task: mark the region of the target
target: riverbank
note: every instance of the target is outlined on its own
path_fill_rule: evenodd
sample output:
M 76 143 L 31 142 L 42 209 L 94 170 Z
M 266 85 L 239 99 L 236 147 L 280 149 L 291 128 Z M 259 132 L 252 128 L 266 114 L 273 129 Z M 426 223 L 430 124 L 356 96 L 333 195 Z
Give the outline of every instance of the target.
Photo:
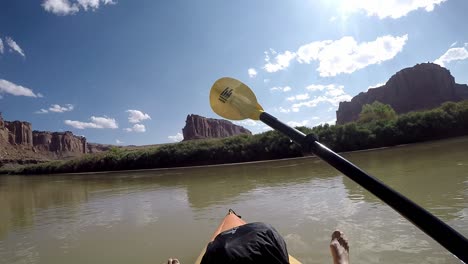
M 300 146 L 291 142 L 288 138 L 275 131 L 268 131 L 261 134 L 253 135 L 243 135 L 221 139 L 198 140 L 158 146 L 145 149 L 125 149 L 113 148 L 109 151 L 66 161 L 55 161 L 46 163 L 24 166 L 13 169 L 1 169 L 0 174 L 46 174 L 115 171 L 200 166 L 261 161 L 301 157 L 309 154 L 303 152 Z M 320 142 L 337 152 L 355 151 L 400 145 L 468 135 L 468 100 L 457 103 L 445 103 L 441 107 L 427 111 L 419 112 L 413 112 L 401 115 L 396 120 L 392 120 L 364 123 L 349 123 L 345 125 L 322 125 L 312 128 L 298 127 L 305 134 L 315 133 L 318 137 Z
M 155 168 L 149 169 L 123 170 L 96 171 L 84 172 L 78 172 L 62 173 L 68 175 L 104 175 L 128 173 L 136 172 L 140 173 L 151 172 L 176 171 L 203 169 L 212 168 L 229 167 L 243 165 L 266 165 L 270 163 L 280 164 L 274 168 L 282 168 L 281 163 L 290 163 L 290 162 L 313 159 L 320 159 L 316 156 L 312 155 L 298 157 L 267 160 L 251 161 L 235 163 L 229 163 L 206 165 L 201 165 L 178 167 Z M 421 142 L 397 145 L 396 146 L 382 147 L 351 151 L 339 152 L 339 154 L 346 157 L 347 156 L 354 153 L 362 153 L 383 151 L 389 149 L 397 149 L 409 147 L 416 147 L 419 145 L 423 145 L 439 143 L 445 143 L 455 141 L 464 140 L 468 138 L 468 136 L 463 136 L 451 138 L 443 139 Z M 9 168 L 10 172 L 16 168 Z M 4 175 L 9 173 L 3 173 Z M 14 172 L 9 174 L 15 174 Z

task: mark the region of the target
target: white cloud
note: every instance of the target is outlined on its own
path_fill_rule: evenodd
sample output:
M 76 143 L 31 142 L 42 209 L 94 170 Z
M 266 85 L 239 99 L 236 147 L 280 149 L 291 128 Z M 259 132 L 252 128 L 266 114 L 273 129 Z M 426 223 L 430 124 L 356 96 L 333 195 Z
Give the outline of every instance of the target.
M 16 52 L 22 56 L 25 57 L 25 53 L 24 52 L 21 48 L 12 38 L 8 37 L 5 38 L 7 44 L 11 49 L 12 50 Z M 3 44 L 2 45 L 3 47 Z
M 289 86 L 280 87 L 278 86 L 279 87 L 274 87 L 270 88 L 270 91 L 278 91 L 287 92 L 292 90 L 293 89 Z
M 300 63 L 305 64 L 309 64 L 314 61 L 320 62 L 317 70 L 322 77 L 335 76 L 342 73 L 350 73 L 368 66 L 392 59 L 402 50 L 408 39 L 408 34 L 396 37 L 389 35 L 379 37 L 374 41 L 358 43 L 353 37 L 347 36 L 335 41 L 329 40 L 317 41 L 300 46 L 297 52 L 287 51 L 278 54 L 275 58 L 275 63 L 270 62 L 270 53 L 265 52 L 265 61 L 267 62 L 263 68 L 268 72 L 274 72 L 285 69 L 290 66 L 290 61 L 295 58 Z
M 250 78 L 253 78 L 257 76 L 257 71 L 253 68 L 249 68 L 248 70 L 248 74 Z
M 126 112 L 130 113 L 129 114 L 128 121 L 131 123 L 140 123 L 140 122 L 151 118 L 149 115 L 138 110 L 127 110 Z
M 396 37 L 389 35 L 379 37 L 374 41 L 358 43 L 351 37 L 347 36 L 335 41 L 328 40 L 319 42 L 314 42 L 306 45 L 299 48 L 298 54 L 298 61 L 301 63 L 309 63 L 312 61 L 319 61 L 319 66 L 317 70 L 322 77 L 336 76 L 341 73 L 350 73 L 374 64 L 379 64 L 384 61 L 389 60 L 396 56 L 402 49 L 408 39 L 408 35 Z
M 144 125 L 142 124 L 134 124 L 132 128 L 125 128 L 124 130 L 128 132 L 135 132 L 142 133 L 146 131 L 146 129 Z
M 306 87 L 307 90 L 312 91 L 322 91 L 326 89 L 334 89 L 334 84 L 325 85 L 317 84 L 319 85 L 315 84 L 311 84 Z
M 92 116 L 90 120 L 98 126 L 98 128 L 109 128 L 114 129 L 118 128 L 118 126 L 115 120 L 116 119 L 104 117 L 96 117 Z
M 47 11 L 53 13 L 57 15 L 71 15 L 79 12 L 81 8 L 85 11 L 91 10 L 94 11 L 99 8 L 101 4 L 106 5 L 115 4 L 116 2 L 112 0 L 78 0 L 74 1 L 64 0 L 43 0 L 42 7 Z
M 305 100 L 306 100 L 310 98 L 310 97 L 308 93 L 304 93 L 306 94 L 300 94 L 286 98 L 287 101 Z
M 71 111 L 74 109 L 74 106 L 70 104 L 66 104 L 65 106 L 61 106 L 57 104 L 53 104 L 49 109 L 50 112 L 61 113 Z
M 68 0 L 47 0 L 43 1 L 42 6 L 46 11 L 59 15 L 66 15 L 73 14 L 79 11 L 78 5 L 75 3 L 71 4 Z
M 303 102 L 292 104 L 291 108 L 293 112 L 299 112 L 300 107 L 316 107 L 320 103 L 324 102 L 329 103 L 335 106 L 338 106 L 339 102 L 352 100 L 352 97 L 344 91 L 344 85 L 329 84 L 331 85 L 310 85 L 305 88 L 312 91 L 323 91 L 321 96 L 316 96 L 311 100 Z M 287 99 L 290 101 L 296 101 L 291 98 Z
M 265 84 L 270 82 L 270 79 L 265 79 L 263 80 Z
M 74 109 L 74 106 L 70 104 L 66 104 L 65 106 L 61 106 L 57 104 L 53 104 L 48 110 L 45 109 L 41 109 L 35 112 L 37 114 L 44 114 L 49 112 L 61 113 L 71 111 Z
M 278 111 L 282 113 L 288 113 L 292 110 L 289 109 L 286 109 L 282 107 L 279 107 Z
M 290 61 L 294 59 L 297 55 L 294 53 L 289 51 L 285 51 L 284 53 L 277 54 L 274 50 L 270 50 L 270 52 L 265 52 L 265 58 L 266 64 L 264 65 L 264 69 L 268 72 L 273 73 L 271 72 L 276 72 L 280 70 L 283 70 L 289 67 Z M 274 59 L 275 62 L 273 64 L 270 60 L 270 54 L 275 55 L 276 55 Z
M 98 129 L 102 129 L 107 128 L 114 129 L 118 128 L 118 126 L 115 119 L 106 117 L 97 117 L 93 116 L 90 118 L 91 122 L 86 122 L 67 120 L 64 121 L 65 124 L 73 127 L 79 129 L 94 128 Z
M 433 11 L 435 6 L 441 4 L 447 0 L 379 0 L 342 0 L 341 3 L 344 13 L 350 13 L 360 11 L 365 11 L 368 16 L 376 16 L 382 19 L 389 17 L 395 19 L 405 16 L 410 12 L 420 9 L 424 9 L 425 11 L 429 12 Z
M 169 139 L 175 142 L 179 142 L 183 140 L 183 135 L 180 133 L 175 134 L 177 135 L 172 136 L 168 136 L 168 140 Z
M 438 64 L 441 66 L 445 66 L 446 63 L 457 60 L 463 60 L 468 58 L 468 51 L 466 47 L 461 47 L 459 48 L 451 48 L 444 53 L 441 57 L 434 61 L 434 63 Z
M 451 47 L 453 47 L 457 45 L 459 43 L 457 41 L 453 42 L 450 46 Z
M 39 114 L 44 114 L 48 113 L 48 110 L 44 109 L 40 109 L 40 110 L 34 112 L 34 113 Z
M 298 109 L 304 106 L 307 107 L 316 107 L 319 103 L 326 102 L 327 102 L 335 106 L 338 106 L 339 102 L 346 101 L 348 101 L 352 99 L 352 97 L 348 95 L 339 95 L 341 96 L 331 97 L 322 96 L 314 97 L 312 100 L 304 102 L 293 104 L 292 107 L 294 109 Z
M 299 94 L 295 96 L 295 99 L 298 100 L 306 100 L 310 98 L 309 94 L 307 93 L 303 94 Z
M 370 88 L 371 89 L 380 87 L 386 84 L 384 83 L 377 83 L 377 84 L 369 86 L 367 89 L 367 92 Z
M 0 54 L 3 54 L 4 52 L 4 46 L 3 41 L 0 37 Z
M 2 93 L 6 93 L 11 94 L 17 96 L 24 96 L 37 98 L 38 97 L 42 97 L 42 94 L 38 93 L 39 94 L 35 94 L 31 89 L 18 85 L 3 79 L 0 79 L 0 94 Z
M 312 100 L 304 102 L 298 103 L 293 104 L 292 106 L 293 112 L 295 108 L 297 110 L 294 112 L 297 112 L 299 108 L 304 107 L 316 107 L 319 103 L 324 102 L 328 101 L 327 100 L 325 97 L 321 96 L 320 97 L 316 97 Z
M 328 86 L 330 87 L 325 91 L 325 96 L 330 97 L 332 98 L 341 96 L 346 94 L 344 90 L 344 86 L 342 85 L 336 85 L 332 86 Z
M 86 12 L 88 9 L 92 9 L 94 10 L 98 8 L 99 6 L 99 0 L 78 0 L 78 2 L 83 8 Z
M 310 64 L 312 61 L 319 60 L 322 51 L 329 45 L 333 44 L 334 41 L 330 40 L 325 40 L 323 41 L 317 41 L 306 44 L 300 47 L 299 48 L 297 52 L 297 60 L 299 63 L 303 63 Z
M 241 126 L 257 126 L 258 124 L 259 123 L 255 121 L 250 119 L 245 119 L 247 120 L 237 121 L 233 121 L 234 124 Z
M 118 139 L 116 139 L 116 144 L 118 144 L 119 145 L 124 143 L 124 142 Z
M 304 120 L 300 122 L 291 121 L 287 122 L 288 125 L 293 127 L 297 127 L 304 126 L 308 125 L 310 121 L 308 120 Z

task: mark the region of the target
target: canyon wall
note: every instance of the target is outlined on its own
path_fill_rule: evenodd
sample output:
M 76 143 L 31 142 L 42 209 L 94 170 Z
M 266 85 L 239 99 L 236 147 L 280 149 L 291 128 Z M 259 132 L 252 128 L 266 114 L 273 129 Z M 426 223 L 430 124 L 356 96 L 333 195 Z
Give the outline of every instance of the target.
M 252 133 L 248 130 L 241 126 L 236 125 L 231 122 L 226 120 L 207 118 L 197 115 L 192 114 L 187 116 L 186 124 L 182 131 L 184 140 L 202 139 L 211 138 L 222 138 L 242 134 L 247 134 L 251 135 Z
M 14 144 L 28 146 L 32 146 L 33 143 L 32 138 L 32 128 L 31 124 L 27 122 L 15 121 L 10 122 L 8 121 L 4 121 L 4 126 L 8 131 L 8 140 L 10 144 Z
M 50 152 L 60 157 L 77 156 L 85 154 L 87 149 L 85 137 L 73 135 L 71 131 L 61 132 L 34 131 L 33 131 L 33 145 L 35 150 L 42 152 Z
M 22 121 L 4 121 L 0 112 L 0 160 L 14 160 L 35 159 L 39 160 L 58 159 L 79 156 L 87 152 L 87 145 L 86 138 L 74 135 L 71 131 L 59 132 L 33 131 L 31 123 Z

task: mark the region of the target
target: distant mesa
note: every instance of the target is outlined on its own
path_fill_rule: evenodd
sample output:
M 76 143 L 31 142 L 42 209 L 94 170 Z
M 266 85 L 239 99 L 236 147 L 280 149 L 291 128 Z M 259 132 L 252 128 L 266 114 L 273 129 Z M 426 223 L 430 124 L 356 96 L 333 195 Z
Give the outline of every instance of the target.
M 86 153 L 95 153 L 104 152 L 109 150 L 116 146 L 108 144 L 104 144 L 92 143 L 88 142 L 86 145 Z
M 25 160 L 34 161 L 43 161 L 53 159 L 63 159 L 81 156 L 86 153 L 93 153 L 108 150 L 110 147 L 104 145 L 87 143 L 86 138 L 81 136 L 77 136 L 69 131 L 61 132 L 33 131 L 31 123 L 23 121 L 4 121 L 0 112 L 0 162 L 21 162 Z
M 184 141 L 191 140 L 199 139 L 218 138 L 223 138 L 242 134 L 246 134 L 251 135 L 251 131 L 241 126 L 233 124 L 232 122 L 225 120 L 208 118 L 193 114 L 187 116 L 186 123 L 185 127 L 182 129 Z
M 439 106 L 443 103 L 449 101 L 457 102 L 468 99 L 468 86 L 465 84 L 457 84 L 454 79 L 449 70 L 433 63 L 422 63 L 409 68 L 406 68 L 398 72 L 389 79 L 385 85 L 376 88 L 372 88 L 365 92 L 360 93 L 349 102 L 340 102 L 337 113 L 337 124 L 343 124 L 358 120 L 363 105 L 372 103 L 378 101 L 385 104 L 389 104 L 398 114 L 406 113 L 412 111 L 432 109 Z

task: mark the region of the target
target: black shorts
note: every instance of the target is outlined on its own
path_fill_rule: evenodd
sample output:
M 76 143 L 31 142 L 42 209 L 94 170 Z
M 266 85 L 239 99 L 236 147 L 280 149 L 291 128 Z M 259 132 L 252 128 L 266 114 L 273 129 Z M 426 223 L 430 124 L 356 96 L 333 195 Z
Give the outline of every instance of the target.
M 224 263 L 228 264 L 233 263 L 260 263 L 283 264 L 289 263 L 289 259 L 286 244 L 282 237 L 271 225 L 259 222 L 243 225 L 220 233 L 213 241 L 208 244 L 206 251 L 202 259 L 201 264 Z

